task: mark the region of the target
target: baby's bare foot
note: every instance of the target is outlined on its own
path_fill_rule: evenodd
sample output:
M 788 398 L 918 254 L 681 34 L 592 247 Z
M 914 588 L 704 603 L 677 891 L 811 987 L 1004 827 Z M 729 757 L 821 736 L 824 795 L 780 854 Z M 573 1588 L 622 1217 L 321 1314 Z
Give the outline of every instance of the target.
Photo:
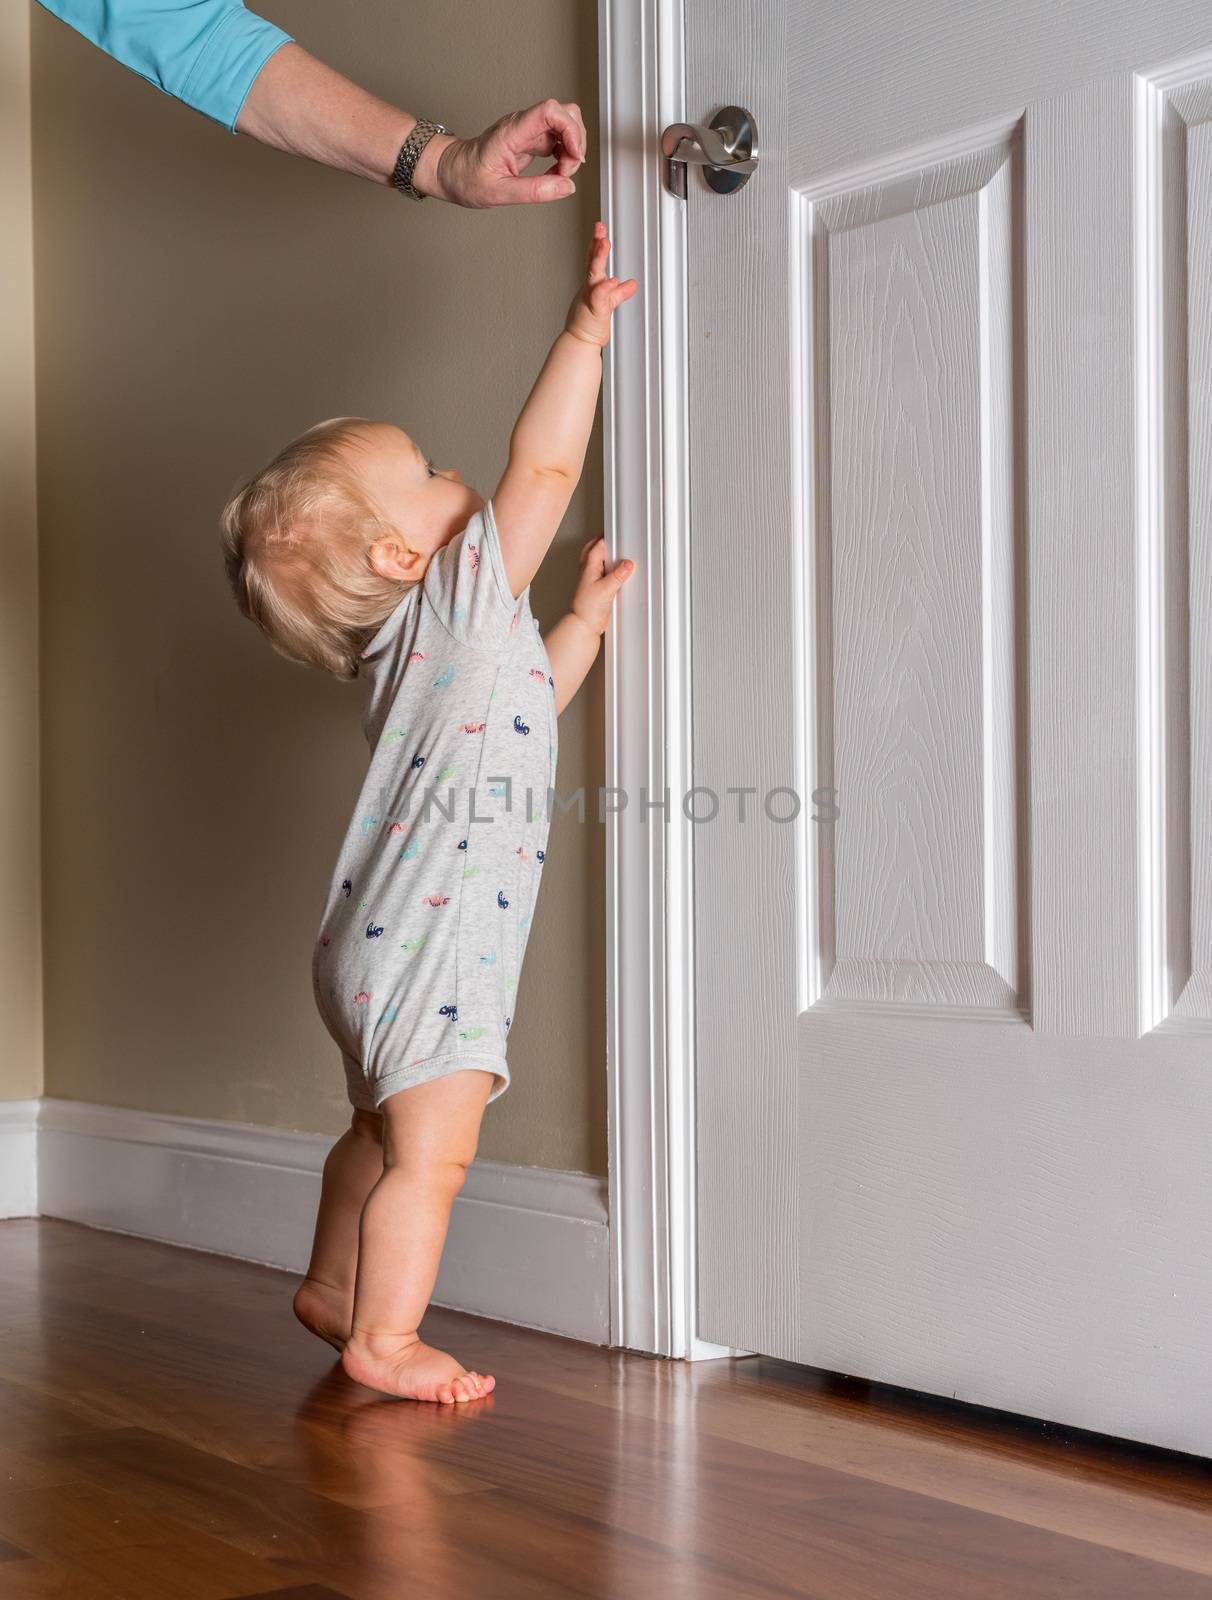
M 350 1336 L 353 1295 L 310 1278 L 305 1278 L 294 1296 L 293 1309 L 297 1318 L 309 1331 L 328 1342 L 340 1352 Z
M 347 1375 L 368 1387 L 393 1396 L 446 1403 L 464 1402 L 486 1396 L 495 1386 L 495 1377 L 466 1370 L 450 1355 L 424 1343 L 415 1336 L 398 1336 L 388 1339 L 378 1336 L 353 1335 L 343 1349 L 342 1364 Z

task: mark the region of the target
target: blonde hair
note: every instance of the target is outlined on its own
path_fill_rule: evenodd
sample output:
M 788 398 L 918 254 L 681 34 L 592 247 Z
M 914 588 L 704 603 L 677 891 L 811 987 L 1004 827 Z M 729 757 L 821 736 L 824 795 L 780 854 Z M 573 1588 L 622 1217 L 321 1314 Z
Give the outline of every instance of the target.
M 361 650 L 413 584 L 381 577 L 371 565 L 368 548 L 391 528 L 350 467 L 343 447 L 370 425 L 362 418 L 338 418 L 318 425 L 291 442 L 231 496 L 221 515 L 222 539 L 226 572 L 242 613 L 262 630 L 275 650 L 292 661 L 318 666 L 345 680 L 356 677 Z

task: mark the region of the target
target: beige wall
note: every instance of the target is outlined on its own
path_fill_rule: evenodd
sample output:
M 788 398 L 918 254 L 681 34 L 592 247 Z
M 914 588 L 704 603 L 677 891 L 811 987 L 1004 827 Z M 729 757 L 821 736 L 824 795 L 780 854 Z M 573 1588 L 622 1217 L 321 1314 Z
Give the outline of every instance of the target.
M 500 473 L 511 423 L 573 291 L 598 201 L 592 165 L 574 202 L 482 214 L 411 201 L 233 138 L 132 78 L 37 10 L 33 51 L 43 668 L 47 1092 L 101 1103 L 330 1132 L 347 1116 L 337 1054 L 312 1011 L 309 955 L 325 884 L 365 763 L 359 690 L 280 661 L 238 613 L 223 584 L 215 515 L 235 479 L 311 421 L 349 412 L 397 420 L 487 493 Z M 597 106 L 593 0 L 467 0 L 459 6 L 272 0 L 264 9 L 316 53 L 388 98 L 465 131 L 549 93 Z M 513 1086 L 488 1112 L 479 1153 L 490 1160 L 605 1172 L 603 844 L 599 828 L 557 818 L 510 1049 Z M 580 494 L 534 590 L 534 609 L 545 626 L 565 604 L 580 544 L 601 522 L 597 448 Z M 561 724 L 560 790 L 601 783 L 601 664 Z
M 41 1008 L 40 1004 L 37 641 L 37 557 L 35 503 L 34 372 L 34 296 L 31 191 L 29 21 L 24 5 L 0 6 L 0 294 L 0 903 L 7 907 L 0 930 L 0 1099 L 35 1097 L 41 1090 Z

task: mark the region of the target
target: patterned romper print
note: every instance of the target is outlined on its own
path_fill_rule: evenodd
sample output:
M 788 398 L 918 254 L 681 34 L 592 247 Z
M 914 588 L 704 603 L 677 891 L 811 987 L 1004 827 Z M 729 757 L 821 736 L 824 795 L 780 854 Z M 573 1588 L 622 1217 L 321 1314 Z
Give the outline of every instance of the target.
M 399 604 L 362 654 L 369 699 L 362 724 L 372 756 L 327 897 L 313 960 L 314 991 L 321 1016 L 342 1053 L 350 1103 L 368 1111 L 402 1088 L 471 1067 L 495 1073 L 490 1103 L 509 1087 L 506 1045 L 547 842 L 549 789 L 554 780 L 558 727 L 550 663 L 525 591 L 516 599 L 509 589 L 490 503 L 453 540 L 435 554 L 422 581 Z

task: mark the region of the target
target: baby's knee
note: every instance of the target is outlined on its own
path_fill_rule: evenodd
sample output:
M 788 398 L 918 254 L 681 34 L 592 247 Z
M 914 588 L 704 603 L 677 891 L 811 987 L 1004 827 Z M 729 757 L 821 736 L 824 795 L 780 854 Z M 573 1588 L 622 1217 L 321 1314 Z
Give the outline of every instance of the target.
M 414 1150 L 396 1153 L 385 1160 L 385 1165 L 401 1170 L 410 1181 L 421 1183 L 428 1191 L 457 1195 L 465 1181 L 470 1161 L 458 1153 Z
M 448 1156 L 435 1165 L 434 1181 L 442 1185 L 444 1191 L 456 1196 L 464 1185 L 471 1160 Z
M 367 1139 L 379 1145 L 383 1144 L 383 1118 L 381 1113 L 354 1109 L 351 1120 L 351 1130 L 356 1136 Z

